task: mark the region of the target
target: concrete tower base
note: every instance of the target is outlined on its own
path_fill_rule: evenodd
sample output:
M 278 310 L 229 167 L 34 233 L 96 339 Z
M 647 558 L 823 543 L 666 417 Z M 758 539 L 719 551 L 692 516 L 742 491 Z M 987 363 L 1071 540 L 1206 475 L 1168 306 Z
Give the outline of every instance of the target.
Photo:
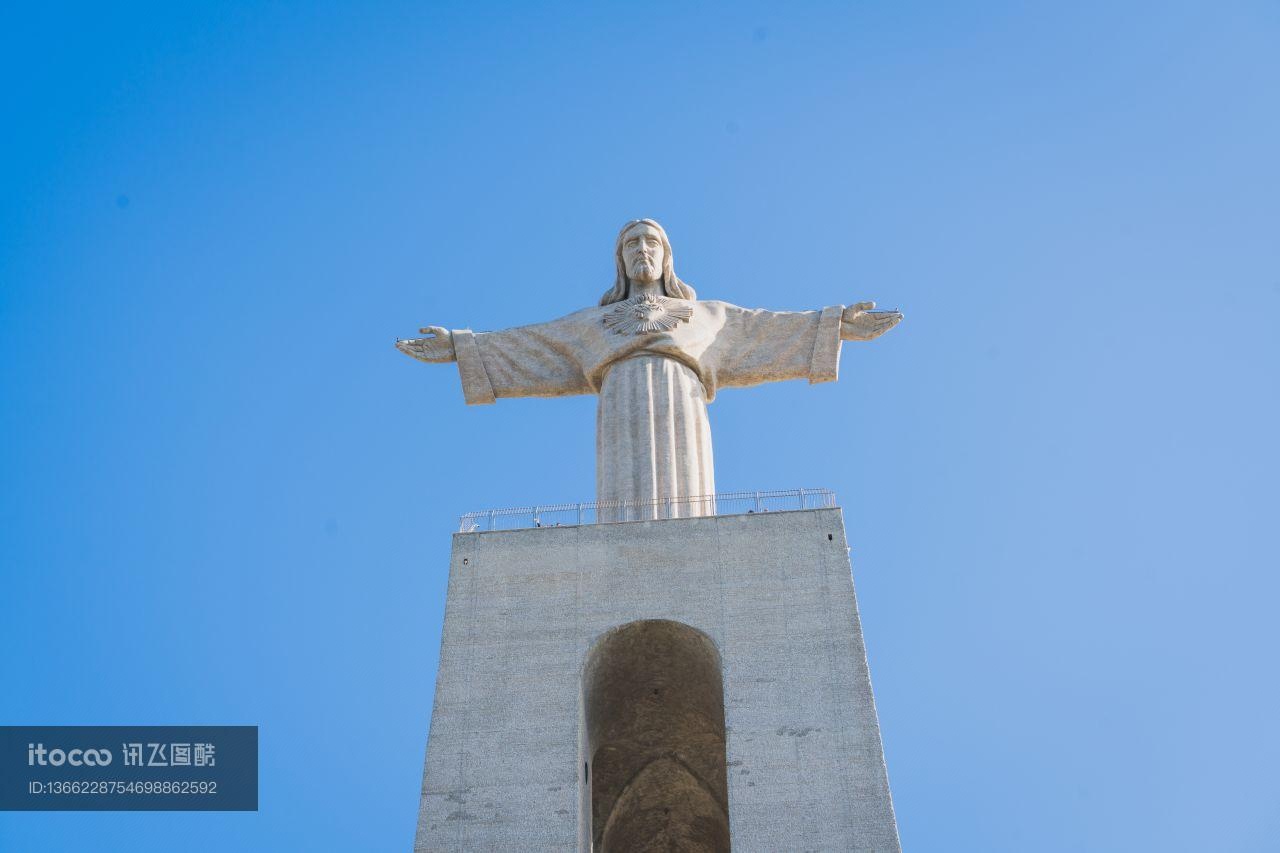
M 713 642 L 721 664 L 730 838 L 734 853 L 798 851 L 900 851 L 840 509 L 817 510 L 455 534 L 443 636 L 415 847 L 415 851 L 591 851 L 592 812 L 583 681 L 584 663 L 604 633 L 637 620 L 670 620 L 695 629 Z

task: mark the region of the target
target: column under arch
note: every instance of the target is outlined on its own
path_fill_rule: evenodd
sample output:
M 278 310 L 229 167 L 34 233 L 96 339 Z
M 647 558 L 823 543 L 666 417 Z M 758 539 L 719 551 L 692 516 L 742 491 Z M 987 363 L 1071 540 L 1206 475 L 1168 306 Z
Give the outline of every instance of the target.
M 583 699 L 592 849 L 595 853 L 638 853 L 642 851 L 690 851 L 694 853 L 727 853 L 730 849 L 722 669 L 719 653 L 710 638 L 690 626 L 670 620 L 642 620 L 619 626 L 601 637 L 588 654 L 583 677 Z

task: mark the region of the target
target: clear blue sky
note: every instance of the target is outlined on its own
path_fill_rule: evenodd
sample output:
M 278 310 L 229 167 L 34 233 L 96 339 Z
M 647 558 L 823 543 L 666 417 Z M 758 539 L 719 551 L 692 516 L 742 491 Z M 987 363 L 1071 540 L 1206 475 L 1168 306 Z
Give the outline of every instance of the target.
M 549 319 L 593 303 L 612 279 L 611 240 L 624 219 L 651 215 L 669 228 L 678 270 L 704 297 L 788 310 L 875 298 L 907 320 L 878 344 L 846 346 L 840 383 L 727 391 L 711 408 L 720 489 L 832 487 L 844 504 L 897 812 L 910 851 L 1276 851 L 1279 684 L 1277 485 L 1280 480 L 1280 7 L 1273 2 L 530 4 L 29 4 L 8 9 L 0 34 L 0 395 L 0 724 L 258 724 L 262 729 L 259 814 L 0 814 L 0 850 L 404 851 L 411 841 L 438 651 L 450 534 L 462 510 L 592 497 L 594 400 L 590 397 L 464 408 L 455 370 L 407 360 L 391 344 L 426 323 L 484 329 Z

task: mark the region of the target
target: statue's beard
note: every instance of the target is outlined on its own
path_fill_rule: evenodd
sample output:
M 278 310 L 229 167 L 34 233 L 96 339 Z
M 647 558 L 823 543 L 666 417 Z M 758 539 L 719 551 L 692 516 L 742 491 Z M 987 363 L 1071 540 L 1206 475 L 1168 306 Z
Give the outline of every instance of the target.
M 656 280 L 658 271 L 656 265 L 644 259 L 639 259 L 632 263 L 629 272 L 629 277 L 634 280 L 644 282 L 650 282 Z

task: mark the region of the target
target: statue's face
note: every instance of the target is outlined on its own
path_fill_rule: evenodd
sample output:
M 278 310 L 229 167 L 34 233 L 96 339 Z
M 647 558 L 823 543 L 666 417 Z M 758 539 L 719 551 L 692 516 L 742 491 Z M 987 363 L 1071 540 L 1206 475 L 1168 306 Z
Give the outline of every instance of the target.
M 633 281 L 650 282 L 660 279 L 665 259 L 665 253 L 660 232 L 652 226 L 644 223 L 635 226 L 627 231 L 622 240 L 622 254 L 628 277 Z

